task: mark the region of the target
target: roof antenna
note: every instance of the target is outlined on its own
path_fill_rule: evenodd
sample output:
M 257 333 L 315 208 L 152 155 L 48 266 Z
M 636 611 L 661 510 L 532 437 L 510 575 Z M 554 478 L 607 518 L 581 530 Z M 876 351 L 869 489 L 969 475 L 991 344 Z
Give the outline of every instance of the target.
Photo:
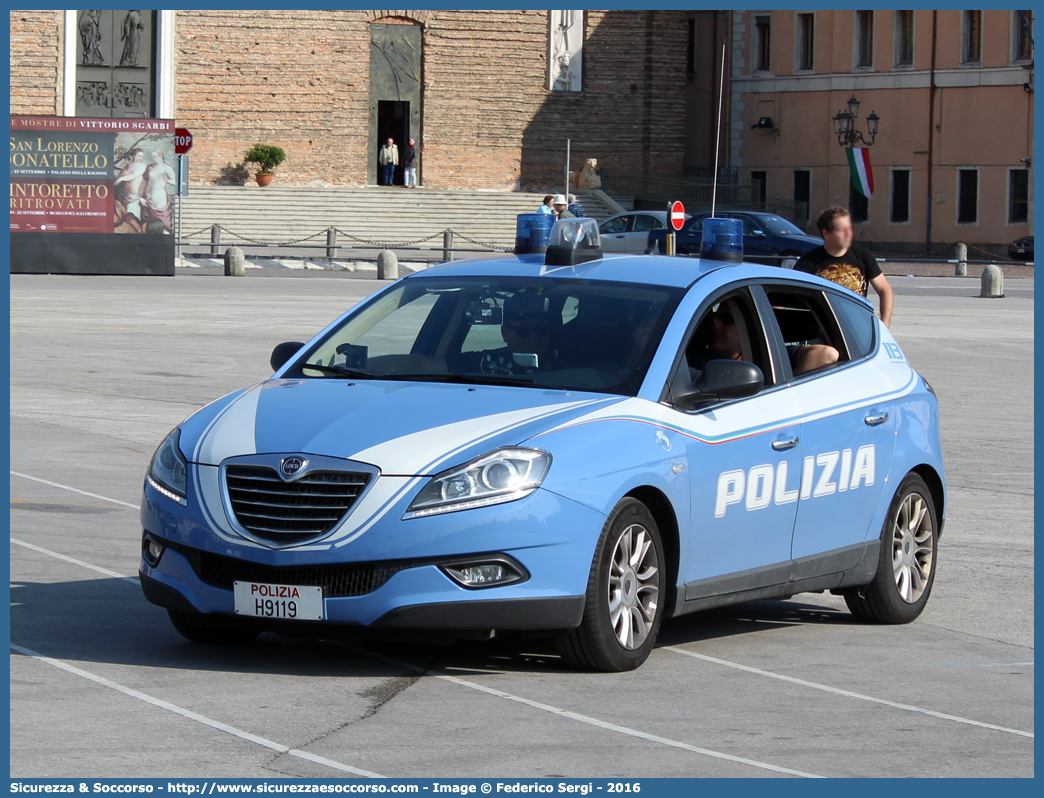
M 717 120 L 716 141 L 714 164 L 711 217 L 715 217 L 716 203 L 716 194 L 718 178 L 718 163 L 720 148 L 720 139 L 724 76 L 725 66 L 726 44 L 726 40 L 723 38 L 718 108 Z

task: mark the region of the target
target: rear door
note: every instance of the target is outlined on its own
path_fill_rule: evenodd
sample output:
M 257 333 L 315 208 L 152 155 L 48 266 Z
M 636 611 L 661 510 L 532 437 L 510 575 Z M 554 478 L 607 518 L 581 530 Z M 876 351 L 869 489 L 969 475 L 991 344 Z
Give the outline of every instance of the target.
M 742 346 L 742 359 L 760 366 L 767 383 L 760 393 L 742 400 L 720 403 L 693 410 L 674 409 L 675 425 L 686 437 L 691 495 L 690 535 L 682 570 L 687 600 L 784 583 L 790 578 L 792 534 L 797 513 L 801 455 L 797 405 L 790 391 L 775 378 L 779 364 L 774 364 L 757 309 L 747 287 L 725 289 L 709 299 L 696 314 L 678 369 L 701 368 L 701 351 L 709 352 L 714 347 L 715 315 L 723 310 L 735 318 Z
M 644 253 L 648 245 L 649 233 L 654 230 L 662 230 L 666 227 L 665 223 L 652 214 L 636 214 L 633 218 L 631 231 L 626 234 L 626 251 L 633 253 Z
M 784 364 L 785 376 L 801 415 L 801 451 L 799 499 L 792 546 L 796 579 L 823 573 L 826 566 L 838 572 L 854 566 L 862 555 L 864 541 L 879 531 L 868 528 L 883 491 L 895 445 L 896 415 L 890 395 L 894 387 L 868 358 L 875 352 L 875 323 L 871 309 L 855 297 L 849 298 L 793 284 L 763 284 L 779 341 L 787 347 L 826 345 L 838 349 L 838 363 L 806 373 L 796 373 L 789 357 Z M 836 313 L 833 305 L 841 303 L 843 313 Z

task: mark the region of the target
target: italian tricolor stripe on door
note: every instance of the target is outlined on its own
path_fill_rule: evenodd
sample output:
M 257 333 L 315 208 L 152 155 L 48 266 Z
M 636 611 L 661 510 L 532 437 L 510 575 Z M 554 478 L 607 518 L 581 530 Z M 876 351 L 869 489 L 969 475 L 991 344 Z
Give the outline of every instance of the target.
M 861 194 L 869 199 L 872 195 L 874 186 L 871 163 L 868 148 L 847 148 L 846 151 L 852 183 Z

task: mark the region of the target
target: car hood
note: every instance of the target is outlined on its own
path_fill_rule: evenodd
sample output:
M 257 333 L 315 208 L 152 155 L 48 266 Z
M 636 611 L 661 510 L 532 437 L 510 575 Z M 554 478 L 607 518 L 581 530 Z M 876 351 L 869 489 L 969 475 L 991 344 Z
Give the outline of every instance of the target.
M 517 444 L 548 429 L 624 397 L 504 386 L 333 379 L 301 380 L 277 379 L 255 385 L 208 406 L 182 424 L 180 444 L 187 459 L 198 464 L 217 465 L 229 457 L 262 453 L 312 454 L 353 460 L 377 466 L 385 475 L 428 475 L 501 446 Z

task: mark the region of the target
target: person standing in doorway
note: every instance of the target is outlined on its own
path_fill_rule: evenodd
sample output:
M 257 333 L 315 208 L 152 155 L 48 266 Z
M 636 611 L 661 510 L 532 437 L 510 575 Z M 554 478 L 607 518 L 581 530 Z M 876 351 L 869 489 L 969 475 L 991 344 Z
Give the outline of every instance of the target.
M 399 155 L 397 146 L 392 138 L 388 138 L 386 143 L 381 149 L 379 155 L 379 163 L 382 173 L 381 185 L 393 185 L 395 168 L 399 162 Z
M 846 208 L 834 206 L 825 210 L 819 215 L 816 224 L 825 244 L 808 252 L 797 261 L 794 268 L 840 284 L 865 297 L 868 293 L 868 286 L 873 286 L 880 299 L 880 317 L 885 326 L 890 326 L 893 307 L 893 295 L 891 287 L 873 255 L 863 247 L 853 242 L 853 231 L 850 213 Z
M 408 188 L 416 188 L 418 184 L 417 177 L 418 155 L 415 138 L 409 138 L 407 147 L 404 154 L 403 167 L 404 165 L 404 185 Z

